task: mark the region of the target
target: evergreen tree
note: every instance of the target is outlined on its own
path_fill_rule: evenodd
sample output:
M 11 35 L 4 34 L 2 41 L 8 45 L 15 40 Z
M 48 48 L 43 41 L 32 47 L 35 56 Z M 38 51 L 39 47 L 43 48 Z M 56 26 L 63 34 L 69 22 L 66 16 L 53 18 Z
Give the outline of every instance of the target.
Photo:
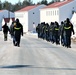
M 0 11 L 2 9 L 2 5 L 1 0 L 0 1 Z
M 6 0 L 3 4 L 3 9 L 5 9 L 9 10 L 10 8 L 10 3 L 7 1 Z
M 48 4 L 47 0 L 42 0 L 41 3 L 42 4 L 48 5 L 46 4 Z
M 22 7 L 28 6 L 33 4 L 31 0 L 24 0 L 22 4 Z
M 47 0 L 42 0 L 40 3 L 40 1 L 36 3 L 39 4 L 43 4 L 48 5 L 48 4 Z
M 60 2 L 60 0 L 51 0 L 54 2 Z
M 48 5 L 54 3 L 54 1 L 52 0 L 52 1 L 48 3 Z

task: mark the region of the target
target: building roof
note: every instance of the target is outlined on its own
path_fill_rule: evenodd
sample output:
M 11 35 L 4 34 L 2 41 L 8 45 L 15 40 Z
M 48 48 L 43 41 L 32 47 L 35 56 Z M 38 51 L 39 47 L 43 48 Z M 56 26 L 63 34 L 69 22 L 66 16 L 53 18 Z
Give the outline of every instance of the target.
M 4 9 L 2 10 L 0 10 L 0 12 L 4 11 L 8 11 L 10 10 Z M 10 12 L 11 12 L 12 11 L 10 11 Z
M 17 12 L 28 11 L 40 5 L 31 5 L 33 6 L 28 6 L 21 9 L 15 12 Z
M 42 9 L 51 8 L 55 8 L 60 7 L 73 1 L 75 0 L 64 0 L 66 1 L 56 2 L 45 7 Z
M 0 12 L 2 11 L 4 10 L 0 10 Z

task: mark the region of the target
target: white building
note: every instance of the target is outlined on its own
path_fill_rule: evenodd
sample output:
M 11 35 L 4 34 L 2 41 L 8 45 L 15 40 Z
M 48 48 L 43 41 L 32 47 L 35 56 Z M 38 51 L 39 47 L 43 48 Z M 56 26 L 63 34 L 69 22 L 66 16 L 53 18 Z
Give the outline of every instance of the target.
M 13 22 L 14 18 L 15 20 L 15 14 L 7 10 L 0 10 L 0 30 L 2 30 L 2 26 L 5 22 L 9 23 L 11 18 Z
M 15 12 L 15 18 L 17 18 L 21 21 L 20 22 L 23 26 L 23 30 L 24 32 L 33 31 L 34 29 L 38 24 L 39 22 L 40 24 L 40 13 L 39 9 L 43 8 L 44 7 L 46 6 L 44 5 L 35 5 L 31 6 L 28 6 L 24 8 L 22 8 L 22 9 Z
M 72 17 L 71 20 L 72 23 L 74 27 L 75 35 L 72 36 L 73 38 L 76 37 L 76 12 L 74 12 Z
M 72 15 L 72 13 L 75 9 L 76 11 L 76 0 L 63 0 L 65 1 L 57 2 L 56 2 L 47 6 L 40 10 L 40 22 L 45 22 L 50 24 L 50 22 L 54 22 L 57 21 L 60 25 L 61 21 L 63 21 L 67 18 L 71 19 Z

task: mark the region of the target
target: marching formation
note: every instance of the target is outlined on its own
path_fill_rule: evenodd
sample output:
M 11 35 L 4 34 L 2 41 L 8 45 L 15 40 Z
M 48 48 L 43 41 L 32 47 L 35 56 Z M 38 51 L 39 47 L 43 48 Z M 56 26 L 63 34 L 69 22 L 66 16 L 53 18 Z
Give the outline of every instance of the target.
M 61 25 L 57 24 L 59 23 L 55 21 L 56 22 L 51 22 L 49 26 L 49 24 L 44 22 L 40 24 L 38 24 L 37 28 L 36 26 L 36 31 L 38 34 L 38 38 L 42 38 L 44 40 L 54 43 L 56 43 L 56 45 L 60 45 L 60 44 L 65 47 L 70 48 L 71 48 L 71 35 L 74 34 L 72 35 L 76 34 L 74 32 L 73 26 L 68 17 L 64 22 L 62 20 Z
M 61 25 L 57 24 L 59 23 L 55 21 L 56 22 L 51 22 L 49 26 L 49 24 L 44 22 L 40 24 L 38 24 L 37 28 L 36 26 L 36 31 L 38 34 L 38 38 L 42 38 L 42 39 L 47 41 L 50 42 L 57 44 L 55 45 L 60 45 L 60 44 L 65 47 L 70 48 L 71 48 L 71 35 L 73 34 L 74 35 L 75 34 L 72 23 L 70 21 L 68 17 L 66 20 L 61 22 Z M 23 36 L 23 27 L 21 23 L 20 24 L 19 19 L 16 19 L 16 21 L 12 22 L 11 27 L 10 25 L 10 29 L 7 25 L 7 23 L 6 23 L 2 26 L 4 35 L 4 41 L 7 41 L 7 38 L 8 30 L 11 35 L 11 38 L 13 38 L 13 42 L 14 46 L 16 46 L 20 47 L 20 43 L 21 35 Z

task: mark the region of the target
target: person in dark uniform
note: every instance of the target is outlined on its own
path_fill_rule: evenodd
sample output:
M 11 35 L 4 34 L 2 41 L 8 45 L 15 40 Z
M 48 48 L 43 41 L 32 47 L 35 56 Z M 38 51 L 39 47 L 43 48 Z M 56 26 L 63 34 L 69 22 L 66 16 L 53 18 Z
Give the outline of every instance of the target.
M 9 27 L 8 28 L 7 23 L 6 23 L 2 26 L 4 35 L 4 41 L 7 41 L 8 31 L 10 32 Z
M 13 21 L 10 27 L 10 34 L 12 39 L 13 37 L 13 43 L 15 46 L 16 39 L 15 41 L 14 30 L 15 25 L 16 27 L 16 23 L 17 22 Z
M 71 48 L 71 37 L 72 31 L 74 35 L 74 31 L 73 26 L 68 17 L 66 20 L 66 23 L 64 27 L 65 39 L 66 40 L 65 45 L 67 48 Z
M 20 24 L 19 19 L 16 19 L 16 25 L 14 27 L 14 33 L 15 41 L 14 45 L 20 47 L 20 43 L 21 35 L 23 36 L 23 27 L 21 23 Z
M 46 23 L 45 31 L 46 35 L 46 41 L 49 41 L 49 25 L 50 24 Z
M 10 26 L 10 33 L 12 39 L 14 35 L 14 22 L 12 22 L 12 24 Z
M 49 33 L 49 37 L 51 42 L 53 43 L 54 42 L 53 39 L 53 34 L 54 22 L 51 22 L 50 26 L 49 27 L 50 32 Z
M 40 38 L 40 24 L 38 24 L 36 28 L 36 32 L 38 33 L 38 38 Z
M 59 30 L 59 26 L 58 22 L 55 21 L 54 30 L 54 36 L 56 45 L 59 44 L 60 44 L 60 37 Z
M 64 33 L 64 23 L 65 22 L 61 21 L 61 25 L 60 26 L 59 31 L 61 38 L 61 45 L 64 46 L 64 36 L 65 38 Z

